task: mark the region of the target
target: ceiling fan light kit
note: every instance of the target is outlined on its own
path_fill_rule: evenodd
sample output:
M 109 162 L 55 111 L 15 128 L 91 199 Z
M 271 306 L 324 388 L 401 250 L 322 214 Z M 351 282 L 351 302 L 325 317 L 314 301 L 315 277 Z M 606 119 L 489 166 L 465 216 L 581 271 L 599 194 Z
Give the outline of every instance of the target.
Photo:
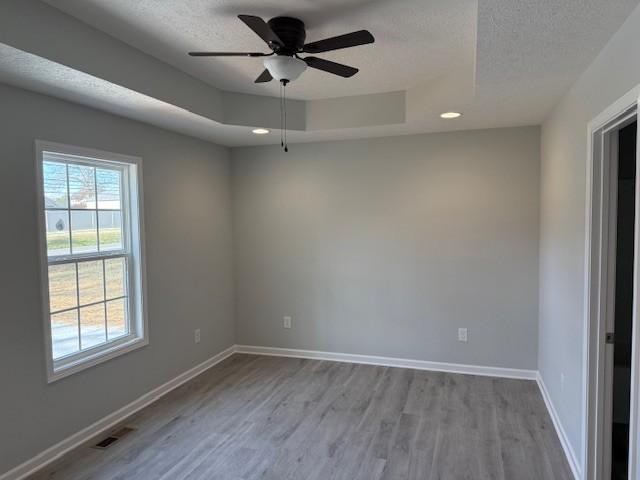
M 307 69 L 307 64 L 302 60 L 295 57 L 283 56 L 272 56 L 266 58 L 263 62 L 265 67 L 273 79 L 287 83 L 295 80 Z
M 341 77 L 348 78 L 356 74 L 359 70 L 353 67 L 311 56 L 303 58 L 299 57 L 300 53 L 314 54 L 337 50 L 375 42 L 373 35 L 366 30 L 357 31 L 306 44 L 306 32 L 304 23 L 299 19 L 291 17 L 275 17 L 266 22 L 260 17 L 249 15 L 238 15 L 239 19 L 264 41 L 272 51 L 271 53 L 253 52 L 190 52 L 189 55 L 196 57 L 229 57 L 233 56 L 256 57 L 266 57 L 263 62 L 265 69 L 256 79 L 254 83 L 265 83 L 275 79 L 281 83 L 280 95 L 281 105 L 281 129 L 284 133 L 281 138 L 281 144 L 284 150 L 288 151 L 286 140 L 286 97 L 285 88 L 288 83 L 297 79 L 308 67 L 324 71 Z

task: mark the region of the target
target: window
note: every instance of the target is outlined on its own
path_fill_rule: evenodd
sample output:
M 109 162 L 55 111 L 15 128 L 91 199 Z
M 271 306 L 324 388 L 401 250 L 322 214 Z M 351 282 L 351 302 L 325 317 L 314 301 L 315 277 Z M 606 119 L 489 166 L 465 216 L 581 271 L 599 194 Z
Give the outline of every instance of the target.
M 43 293 L 45 310 L 46 341 L 49 381 L 56 379 L 147 344 L 147 330 L 143 307 L 143 273 L 141 227 L 140 166 L 142 161 L 137 158 L 42 142 L 36 142 L 41 228 Z

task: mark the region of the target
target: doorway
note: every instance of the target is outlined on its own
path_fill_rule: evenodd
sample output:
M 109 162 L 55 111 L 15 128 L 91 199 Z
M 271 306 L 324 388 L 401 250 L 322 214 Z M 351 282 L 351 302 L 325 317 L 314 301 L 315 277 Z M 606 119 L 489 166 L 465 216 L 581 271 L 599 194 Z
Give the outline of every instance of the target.
M 613 133 L 617 136 L 617 165 L 615 231 L 615 266 L 614 307 L 607 330 L 608 334 L 607 342 L 608 348 L 613 350 L 610 357 L 614 361 L 607 365 L 607 375 L 611 377 L 611 391 L 606 393 L 611 396 L 611 411 L 609 416 L 611 423 L 611 439 L 605 447 L 611 450 L 606 456 L 611 459 L 611 480 L 628 480 L 629 462 L 629 433 L 633 322 L 634 266 L 635 212 L 637 120 Z
M 589 124 L 589 152 L 587 202 L 587 234 L 585 274 L 585 342 L 584 403 L 585 419 L 583 441 L 583 471 L 581 477 L 587 480 L 640 480 L 640 453 L 637 448 L 640 431 L 640 417 L 638 413 L 640 377 L 640 354 L 638 328 L 640 289 L 640 233 L 638 228 L 640 215 L 640 194 L 638 186 L 638 106 L 639 86 Z

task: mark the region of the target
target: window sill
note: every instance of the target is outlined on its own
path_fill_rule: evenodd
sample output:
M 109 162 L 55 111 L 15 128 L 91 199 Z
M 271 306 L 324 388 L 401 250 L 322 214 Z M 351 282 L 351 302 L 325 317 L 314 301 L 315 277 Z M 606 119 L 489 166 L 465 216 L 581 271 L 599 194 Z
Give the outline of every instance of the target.
M 48 371 L 47 383 L 51 383 L 104 362 L 148 345 L 148 338 L 132 337 L 106 348 L 101 349 L 92 354 L 87 355 L 80 358 L 67 360 L 62 364 L 54 362 L 52 367 Z

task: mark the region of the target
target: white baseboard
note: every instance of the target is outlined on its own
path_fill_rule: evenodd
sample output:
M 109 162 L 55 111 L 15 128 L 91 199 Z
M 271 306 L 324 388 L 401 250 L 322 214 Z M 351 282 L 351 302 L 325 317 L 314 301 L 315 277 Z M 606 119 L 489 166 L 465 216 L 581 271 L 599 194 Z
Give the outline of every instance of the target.
M 241 345 L 236 345 L 236 352 L 240 353 L 313 359 L 395 367 L 446 372 L 517 379 L 536 380 L 538 371 L 529 370 L 447 363 L 376 356 L 330 352 L 307 350 Z
M 404 368 L 517 379 L 536 380 L 538 384 L 551 418 L 555 427 L 566 456 L 576 480 L 582 480 L 581 469 L 541 377 L 537 371 L 529 370 L 446 363 L 388 357 L 307 350 L 243 345 L 234 345 L 142 396 L 125 406 L 42 452 L 29 460 L 0 476 L 0 480 L 21 480 L 41 469 L 65 454 L 90 440 L 101 433 L 112 428 L 133 414 L 235 353 L 302 358 L 375 365 Z
M 569 465 L 576 480 L 582 480 L 582 470 L 572 447 L 561 423 L 542 379 L 538 371 L 448 363 L 374 356 L 305 350 L 243 345 L 236 345 L 235 352 L 240 353 L 314 359 L 385 366 L 438 371 L 453 373 L 478 375 L 505 378 L 536 380 L 549 413 L 559 438 Z
M 581 466 L 571 445 L 549 394 L 545 384 L 539 372 L 536 379 L 544 401 L 557 433 L 572 472 L 576 480 L 582 480 L 583 475 Z
M 112 413 L 47 449 L 34 457 L 0 476 L 0 480 L 21 480 L 46 466 L 68 452 L 87 442 L 101 433 L 112 428 L 123 421 L 128 417 L 152 403 L 161 397 L 232 355 L 235 351 L 235 346 L 231 346 L 225 350 L 140 397 L 127 405 Z

